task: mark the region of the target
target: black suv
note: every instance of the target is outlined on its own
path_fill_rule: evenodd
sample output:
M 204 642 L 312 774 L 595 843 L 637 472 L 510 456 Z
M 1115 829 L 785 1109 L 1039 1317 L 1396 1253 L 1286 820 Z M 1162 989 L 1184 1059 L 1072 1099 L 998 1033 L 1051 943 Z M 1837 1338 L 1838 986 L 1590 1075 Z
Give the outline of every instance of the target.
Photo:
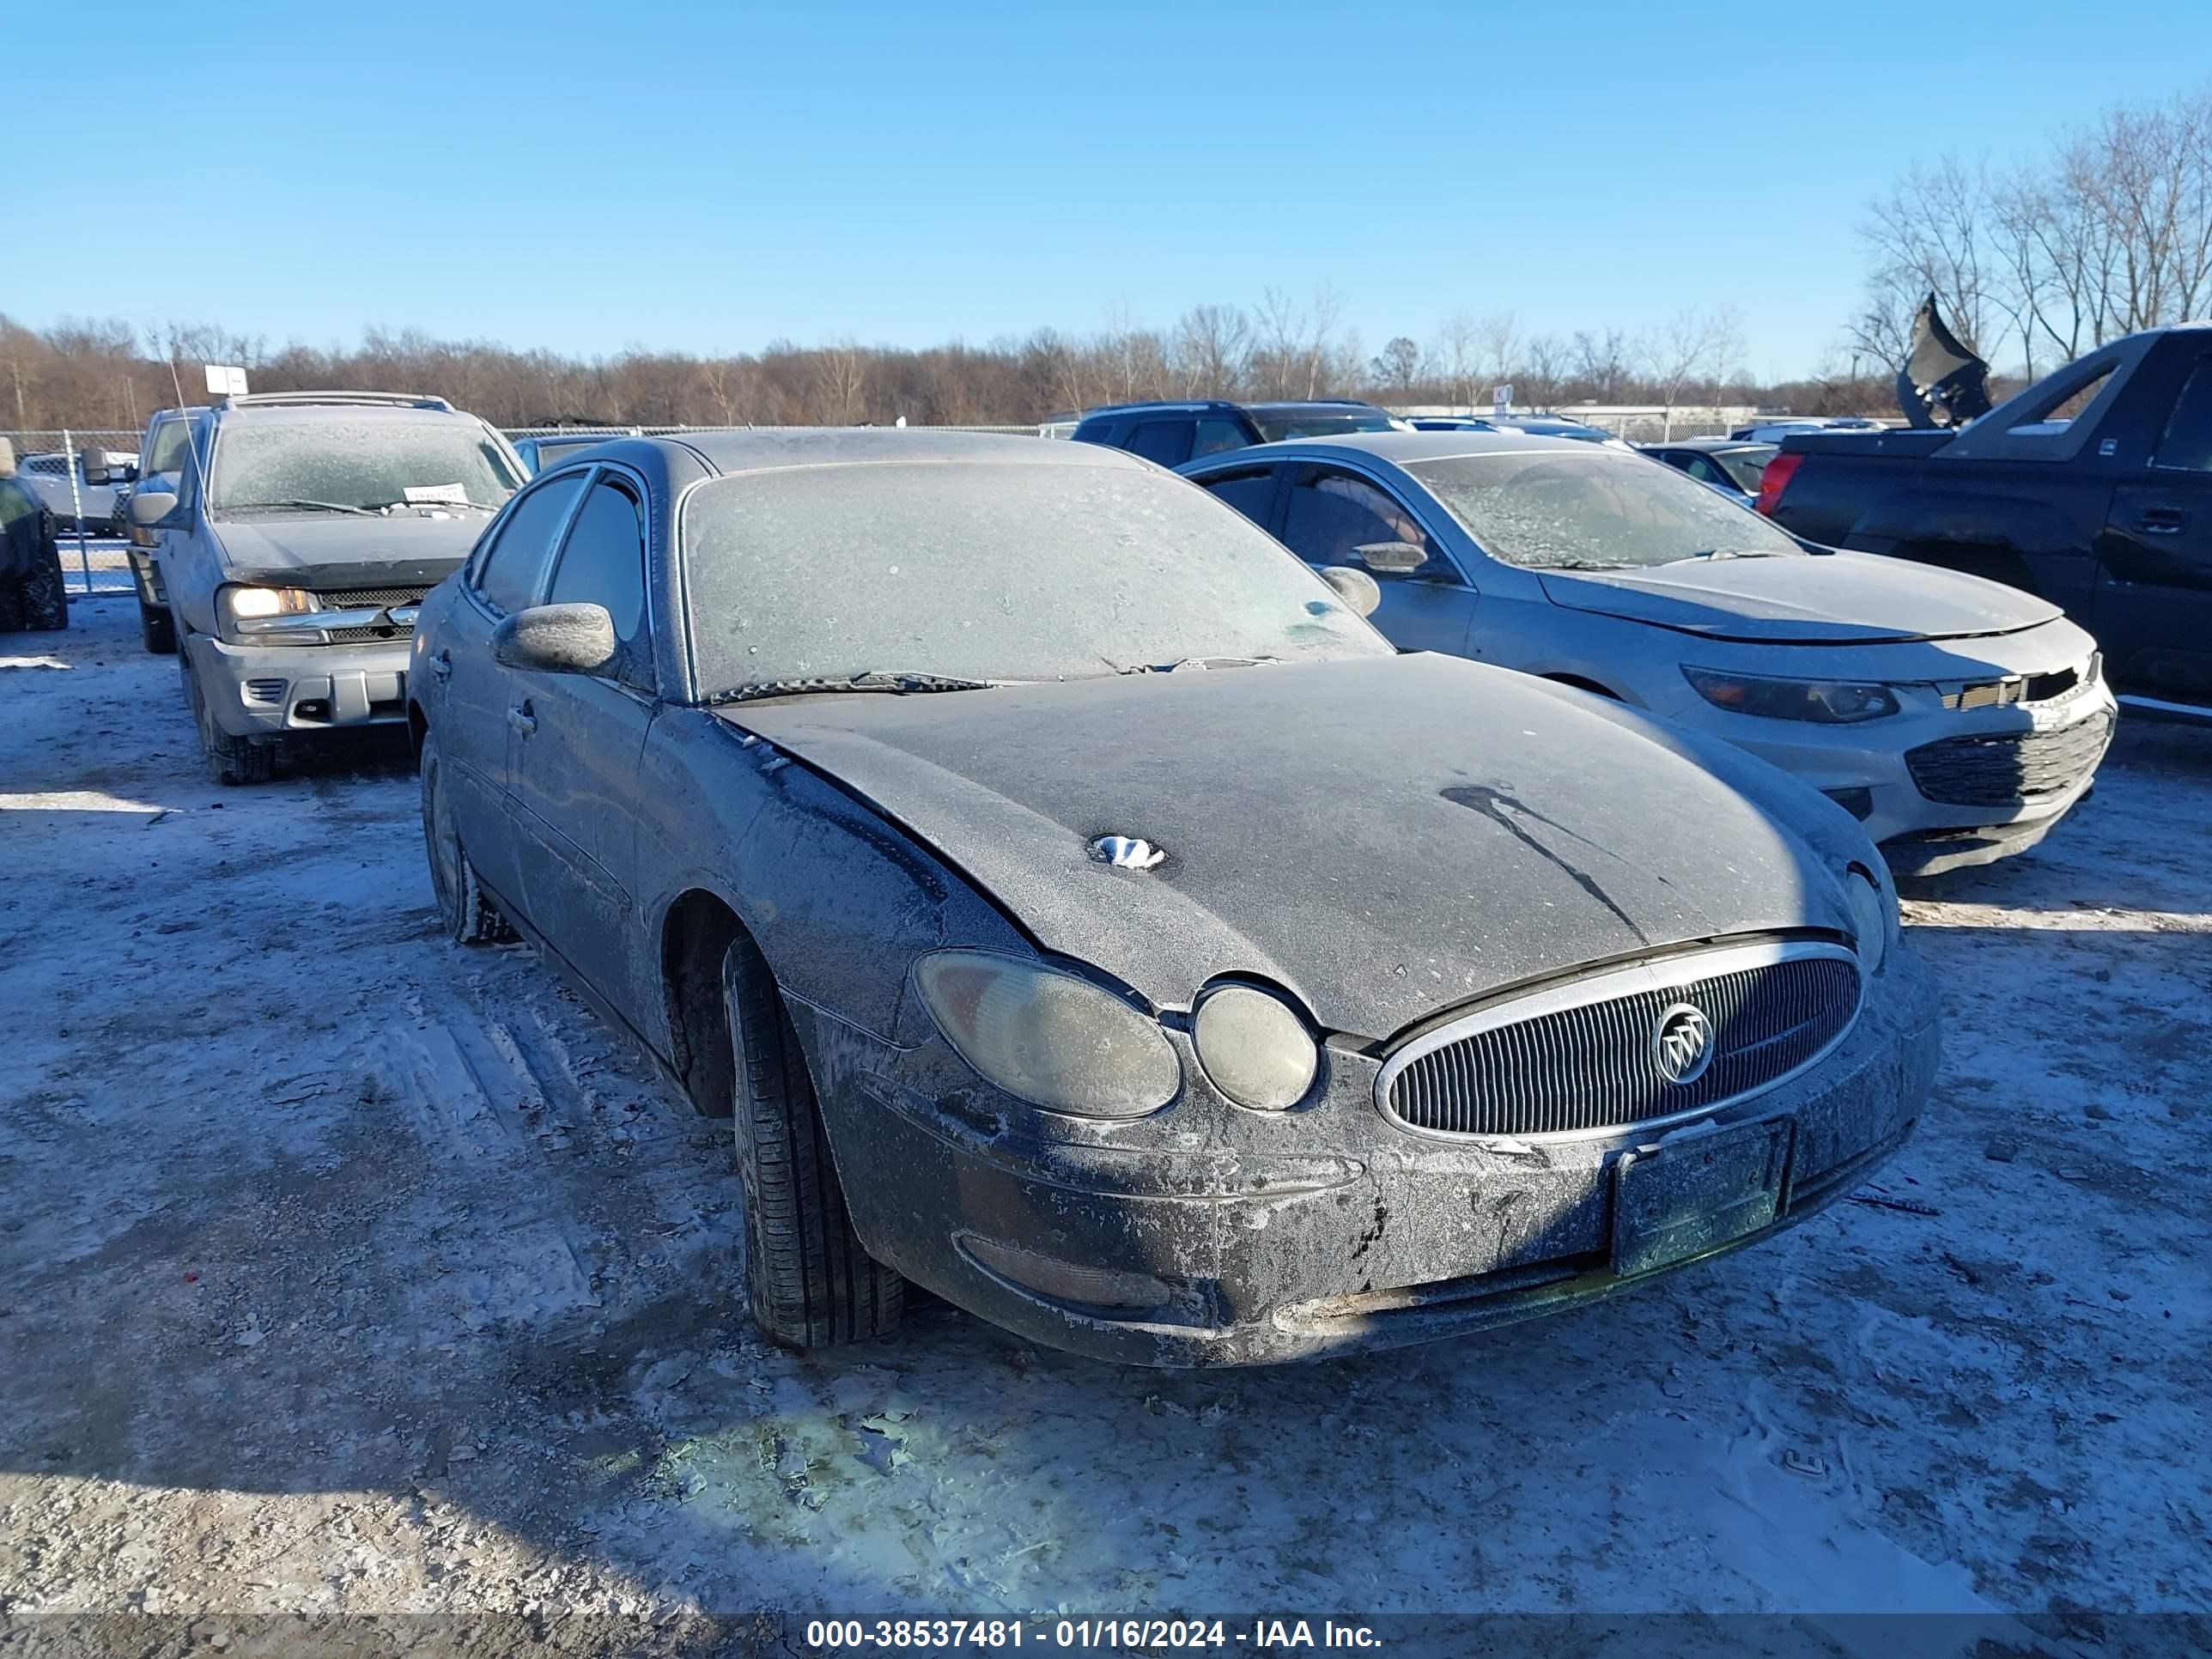
M 1323 400 L 1249 404 L 1203 401 L 1133 403 L 1086 410 L 1072 434 L 1073 440 L 1127 450 L 1165 466 L 1176 467 L 1194 458 L 1262 442 L 1395 429 L 1399 424 L 1384 409 L 1357 400 Z

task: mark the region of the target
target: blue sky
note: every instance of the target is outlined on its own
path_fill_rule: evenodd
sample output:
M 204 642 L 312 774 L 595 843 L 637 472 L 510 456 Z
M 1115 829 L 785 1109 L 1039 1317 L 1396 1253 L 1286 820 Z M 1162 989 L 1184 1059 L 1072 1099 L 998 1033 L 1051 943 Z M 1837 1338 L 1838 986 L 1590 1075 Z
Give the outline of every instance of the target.
M 1838 342 L 1863 267 L 1853 228 L 1866 204 L 1915 155 L 2023 153 L 2116 100 L 2151 100 L 2212 74 L 2212 6 L 2200 0 L 1772 5 L 1201 3 L 731 6 L 155 6 L 108 3 L 91 38 L 49 6 L 11 38 L 33 60 L 3 116 L 19 211 L 0 252 L 0 309 L 38 326 L 72 315 L 221 324 L 280 343 L 349 342 L 368 325 L 591 355 L 633 346 L 708 353 L 842 337 L 908 345 L 1103 326 L 1115 312 L 1164 325 L 1188 305 L 1333 284 L 1370 352 L 1401 331 L 1426 340 L 1449 312 L 1516 313 L 1524 333 L 1652 325 L 1687 306 L 1735 305 L 1754 374 L 1804 370 Z M 1955 53 L 1955 71 L 1912 70 L 1929 50 Z M 77 224 L 98 239 L 83 252 L 56 240 Z M 85 177 L 112 181 L 95 198 L 70 188 Z

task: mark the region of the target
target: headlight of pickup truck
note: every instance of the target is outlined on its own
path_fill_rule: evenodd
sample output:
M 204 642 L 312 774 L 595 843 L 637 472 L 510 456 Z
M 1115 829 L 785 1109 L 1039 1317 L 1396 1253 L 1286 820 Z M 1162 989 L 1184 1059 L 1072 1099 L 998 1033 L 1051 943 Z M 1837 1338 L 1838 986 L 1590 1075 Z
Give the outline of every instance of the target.
M 1757 677 L 1684 665 L 1682 672 L 1688 683 L 1711 704 L 1730 712 L 1766 718 L 1833 724 L 1856 723 L 1898 714 L 1900 707 L 1891 688 L 1877 683 L 1803 680 Z
M 241 629 L 240 623 L 303 615 L 319 609 L 315 596 L 305 589 L 231 585 L 218 589 L 216 605 L 221 630 L 226 638 L 250 642 L 274 642 L 284 637 L 281 630 L 274 633 Z

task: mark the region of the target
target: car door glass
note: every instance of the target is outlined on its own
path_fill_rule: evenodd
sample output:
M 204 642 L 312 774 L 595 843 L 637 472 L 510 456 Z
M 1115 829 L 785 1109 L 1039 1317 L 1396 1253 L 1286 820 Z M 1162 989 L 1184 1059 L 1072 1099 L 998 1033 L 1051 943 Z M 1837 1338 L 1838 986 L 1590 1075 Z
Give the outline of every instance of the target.
M 649 684 L 649 653 L 646 648 L 643 518 L 638 500 L 627 489 L 605 479 L 594 486 L 578 513 L 564 544 L 548 596 L 548 604 L 590 603 L 605 606 L 612 620 L 618 645 L 615 677 L 624 683 L 641 686 Z
M 1691 455 L 1683 468 L 1692 477 L 1710 484 L 1727 483 L 1717 468 L 1700 456 Z
M 474 585 L 489 605 L 509 614 L 532 604 L 551 551 L 554 538 L 581 490 L 585 474 L 576 473 L 556 478 L 527 492 L 515 505 L 474 577 Z
M 2153 464 L 2158 469 L 2212 472 L 2212 356 L 2199 360 L 2185 385 L 2154 451 Z
M 1132 453 L 1165 466 L 1176 466 L 1190 458 L 1193 422 L 1186 418 L 1140 422 L 1133 428 L 1125 447 Z
M 1370 571 L 1378 580 L 1449 580 L 1454 573 L 1425 532 L 1401 504 L 1374 484 L 1349 474 L 1321 468 L 1308 468 L 1294 483 L 1291 492 L 1283 540 L 1299 557 L 1312 564 L 1364 566 L 1354 549 L 1367 544 L 1403 542 L 1422 548 L 1427 562 L 1412 572 Z
M 1267 528 L 1277 473 L 1273 466 L 1240 470 L 1206 480 L 1202 487 L 1263 529 Z
M 1243 429 L 1234 422 L 1217 417 L 1200 419 L 1194 425 L 1191 453 L 1194 459 L 1246 447 L 1248 440 Z

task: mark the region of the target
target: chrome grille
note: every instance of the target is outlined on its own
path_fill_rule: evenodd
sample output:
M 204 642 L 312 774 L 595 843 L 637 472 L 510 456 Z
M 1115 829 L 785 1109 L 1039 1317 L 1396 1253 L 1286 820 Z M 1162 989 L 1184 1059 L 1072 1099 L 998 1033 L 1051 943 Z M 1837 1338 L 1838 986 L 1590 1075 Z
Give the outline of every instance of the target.
M 1915 785 L 1927 799 L 1945 804 L 1975 806 L 2015 806 L 2067 790 L 2094 770 L 2108 744 L 2113 726 L 2110 715 L 2101 715 L 2062 730 L 1952 738 L 1908 750 L 1905 758 Z
M 316 596 L 323 609 L 353 609 L 418 605 L 428 589 L 415 588 L 373 588 L 319 592 Z M 332 643 L 380 641 L 409 637 L 414 632 L 411 624 L 399 623 L 388 629 L 371 628 L 343 628 L 328 630 L 327 638 Z
M 1486 1010 L 1416 1040 L 1387 1060 L 1377 1084 L 1385 1112 L 1412 1127 L 1441 1134 L 1520 1137 L 1603 1133 L 1710 1109 L 1781 1081 L 1817 1059 L 1847 1031 L 1860 1006 L 1861 981 L 1856 959 L 1839 945 L 1800 944 L 1743 947 L 1616 972 Z M 1685 1003 L 1704 1013 L 1711 1030 L 1712 1058 L 1702 1073 L 1686 1082 L 1672 1083 L 1661 1073 L 1656 1035 L 1668 1012 Z

